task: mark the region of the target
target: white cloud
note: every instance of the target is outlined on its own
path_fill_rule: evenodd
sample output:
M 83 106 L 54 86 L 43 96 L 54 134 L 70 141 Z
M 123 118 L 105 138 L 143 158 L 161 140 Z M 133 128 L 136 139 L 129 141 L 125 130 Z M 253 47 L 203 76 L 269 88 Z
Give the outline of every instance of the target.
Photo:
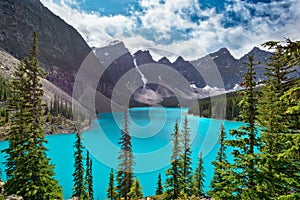
M 104 16 L 97 13 L 87 13 L 75 7 L 79 5 L 76 0 L 61 0 L 60 5 L 51 0 L 42 0 L 42 3 L 68 23 L 75 27 L 83 36 L 90 46 L 103 46 L 111 41 L 116 39 L 124 41 L 125 45 L 133 52 L 139 49 L 145 49 L 150 48 L 157 61 L 160 57 L 157 53 L 165 52 L 169 58 L 173 61 L 177 55 L 182 55 L 185 59 L 192 60 L 199 58 L 209 52 L 215 51 L 222 47 L 228 47 L 235 57 L 239 57 L 246 53 L 254 47 L 268 40 L 282 40 L 285 36 L 294 40 L 299 39 L 300 22 L 299 0 L 287 0 L 253 4 L 246 1 L 238 0 L 230 0 L 226 7 L 226 13 L 217 13 L 215 9 L 202 10 L 196 0 L 165 0 L 163 4 L 161 0 L 139 0 L 139 5 L 142 11 L 132 11 L 130 16 L 117 15 L 111 16 Z M 235 23 L 237 22 L 227 13 L 237 16 L 242 20 L 242 24 L 226 27 L 223 21 L 230 20 Z M 207 18 L 197 23 L 193 22 L 190 18 L 191 14 Z M 184 30 L 189 30 L 188 34 Z
M 239 0 L 232 0 L 233 4 L 227 6 L 227 11 L 234 11 L 235 14 L 249 21 L 244 26 L 240 26 L 235 32 L 232 36 L 232 30 L 226 38 L 231 40 L 231 42 L 226 42 L 234 55 L 240 56 L 250 50 L 254 46 L 259 46 L 266 41 L 271 40 L 283 40 L 286 36 L 294 40 L 300 39 L 299 35 L 300 27 L 300 13 L 298 9 L 300 5 L 299 0 L 293 0 L 273 1 L 270 3 L 260 3 L 254 4 Z M 254 16 L 249 14 L 250 10 L 254 11 Z M 236 47 L 235 44 L 239 44 Z
M 42 3 L 46 6 L 53 12 L 59 16 L 65 21 L 72 26 L 77 29 L 79 33 L 83 36 L 90 46 L 102 46 L 106 45 L 109 41 L 117 39 L 123 39 L 123 35 L 133 29 L 135 26 L 134 22 L 129 18 L 122 15 L 108 16 L 102 16 L 98 13 L 88 13 L 69 7 L 66 3 L 58 4 L 51 0 L 42 0 Z

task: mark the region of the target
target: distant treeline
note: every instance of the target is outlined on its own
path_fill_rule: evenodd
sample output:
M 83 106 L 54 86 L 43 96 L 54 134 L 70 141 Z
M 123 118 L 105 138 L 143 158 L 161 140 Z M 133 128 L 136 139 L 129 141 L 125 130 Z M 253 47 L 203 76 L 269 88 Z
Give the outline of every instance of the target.
M 9 89 L 7 80 L 1 75 L 0 76 L 0 119 L 3 119 L 1 120 L 0 121 L 0 127 L 3 123 L 7 123 L 9 118 L 9 114 L 8 110 L 5 105 L 5 103 L 7 100 L 11 95 L 11 93 Z
M 11 94 L 9 89 L 7 80 L 0 74 L 0 101 L 3 102 L 1 101 L 6 101 L 9 96 L 10 98 L 10 94 Z
M 191 114 L 197 115 L 202 117 L 213 118 L 224 118 L 228 120 L 240 120 L 239 117 L 239 113 L 241 109 L 238 104 L 241 100 L 241 96 L 238 95 L 238 92 L 231 92 L 229 93 L 212 97 L 208 97 L 203 99 L 199 99 L 197 105 L 197 103 L 190 107 L 188 113 Z
M 45 116 L 45 122 L 52 124 L 56 124 L 57 125 L 62 124 L 63 119 L 67 119 L 77 121 L 84 121 L 88 116 L 79 108 L 75 106 L 72 106 L 72 103 L 64 99 L 57 95 L 54 95 L 54 96 L 49 103 L 45 102 L 42 107 L 44 111 L 42 116 Z M 8 107 L 7 106 L 7 101 L 12 97 L 9 82 L 7 79 L 0 74 L 0 126 L 2 126 L 9 122 L 10 112 Z

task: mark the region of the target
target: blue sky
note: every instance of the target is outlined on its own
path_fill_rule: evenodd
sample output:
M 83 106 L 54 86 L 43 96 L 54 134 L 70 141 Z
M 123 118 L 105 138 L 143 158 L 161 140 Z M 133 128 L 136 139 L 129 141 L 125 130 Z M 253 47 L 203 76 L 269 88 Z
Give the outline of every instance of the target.
M 107 45 L 110 41 L 119 40 L 124 42 L 126 46 L 133 53 L 139 49 L 151 49 L 151 52 L 157 59 L 162 56 L 167 56 L 171 59 L 176 57 L 176 55 L 182 55 L 185 59 L 192 60 L 199 58 L 207 53 L 215 51 L 222 47 L 227 47 L 235 57 L 240 57 L 249 51 L 255 46 L 260 46 L 260 44 L 268 40 L 282 40 L 287 37 L 293 40 L 298 40 L 300 36 L 300 0 L 41 0 L 43 4 L 79 31 L 89 45 L 99 47 Z

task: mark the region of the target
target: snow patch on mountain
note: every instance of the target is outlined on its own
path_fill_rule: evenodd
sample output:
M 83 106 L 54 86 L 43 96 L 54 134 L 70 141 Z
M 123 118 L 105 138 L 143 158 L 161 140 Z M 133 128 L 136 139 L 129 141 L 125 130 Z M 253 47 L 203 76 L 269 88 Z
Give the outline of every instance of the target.
M 144 75 L 140 70 L 137 64 L 136 59 L 133 55 L 133 61 L 134 65 L 136 68 L 138 72 L 141 76 L 142 81 L 144 85 L 143 84 L 143 88 L 145 88 L 148 81 L 146 77 Z
M 205 98 L 210 96 L 214 96 L 223 94 L 240 90 L 245 89 L 238 84 L 234 84 L 236 85 L 231 89 L 229 90 L 225 90 L 225 88 L 212 87 L 208 85 L 202 88 L 198 88 L 195 84 L 191 84 L 190 86 L 194 91 L 197 95 L 197 96 L 198 99 Z

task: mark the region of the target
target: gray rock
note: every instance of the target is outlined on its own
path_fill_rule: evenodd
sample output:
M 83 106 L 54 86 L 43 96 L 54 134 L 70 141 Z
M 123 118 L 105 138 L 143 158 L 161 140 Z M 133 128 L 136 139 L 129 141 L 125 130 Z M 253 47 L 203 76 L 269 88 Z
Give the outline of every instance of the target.
M 13 194 L 13 195 L 6 196 L 5 199 L 6 200 L 24 200 L 23 197 Z
M 25 55 L 29 53 L 31 37 L 34 30 L 38 32 L 39 36 L 40 58 L 43 68 L 50 72 L 52 72 L 56 66 L 58 71 L 62 71 L 65 73 L 57 73 L 63 76 L 65 82 L 59 82 L 63 77 L 51 77 L 52 73 L 50 73 L 49 77 L 54 83 L 70 93 L 72 83 L 63 85 L 65 83 L 72 80 L 72 72 L 77 71 L 85 57 L 89 54 L 91 50 L 78 32 L 59 17 L 55 15 L 38 0 L 6 0 L 4 1 L 0 1 L 0 47 L 18 59 L 22 59 Z

